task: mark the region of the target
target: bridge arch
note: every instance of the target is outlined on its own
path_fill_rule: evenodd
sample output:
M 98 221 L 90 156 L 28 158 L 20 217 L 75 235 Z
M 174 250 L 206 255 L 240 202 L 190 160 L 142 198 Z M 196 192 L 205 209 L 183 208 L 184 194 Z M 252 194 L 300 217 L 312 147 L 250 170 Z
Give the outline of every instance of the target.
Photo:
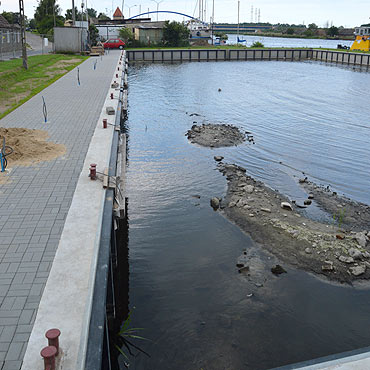
M 130 20 L 147 14 L 164 13 L 169 13 L 184 16 L 191 19 L 200 21 L 196 18 L 191 16 L 180 12 L 170 11 L 149 11 L 151 12 L 146 12 L 133 16 L 127 19 Z M 206 22 L 199 21 L 202 22 L 200 23 L 206 24 Z

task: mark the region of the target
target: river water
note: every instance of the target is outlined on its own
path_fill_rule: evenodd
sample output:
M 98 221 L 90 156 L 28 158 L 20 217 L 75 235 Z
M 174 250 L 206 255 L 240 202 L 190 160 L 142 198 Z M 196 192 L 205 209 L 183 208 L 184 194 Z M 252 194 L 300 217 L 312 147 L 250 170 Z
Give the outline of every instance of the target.
M 249 47 L 255 42 L 261 42 L 265 47 L 278 48 L 284 47 L 289 48 L 327 48 L 336 49 L 338 44 L 345 46 L 351 46 L 354 40 L 338 40 L 316 39 L 294 38 L 270 37 L 257 36 L 245 35 L 239 35 L 239 39 L 246 40 L 243 44 Z M 237 44 L 237 34 L 228 34 L 227 44 Z
M 128 159 L 127 186 L 129 227 L 129 262 L 130 266 L 129 295 L 130 307 L 134 308 L 132 326 L 143 328 L 141 334 L 151 341 L 136 341 L 151 357 L 140 354 L 131 361 L 131 369 L 169 370 L 210 369 L 265 369 L 370 345 L 370 296 L 368 288 L 334 285 L 282 263 L 289 273 L 276 278 L 269 270 L 277 261 L 221 215 L 209 207 L 209 199 L 214 196 L 224 196 L 226 189 L 226 180 L 216 169 L 213 155 L 223 155 L 226 161 L 244 166 L 248 173 L 296 200 L 305 196 L 297 183 L 302 171 L 311 179 L 359 201 L 370 204 L 369 193 L 370 154 L 368 140 L 370 132 L 370 111 L 369 98 L 370 74 L 360 69 L 344 68 L 313 62 L 228 62 L 140 65 L 129 67 Z M 246 143 L 237 147 L 210 149 L 190 144 L 184 135 L 194 122 L 210 122 L 231 123 L 253 133 L 256 145 Z M 251 251 L 260 267 L 262 288 L 238 273 L 235 263 L 245 247 Z M 189 116 L 194 112 L 201 116 Z

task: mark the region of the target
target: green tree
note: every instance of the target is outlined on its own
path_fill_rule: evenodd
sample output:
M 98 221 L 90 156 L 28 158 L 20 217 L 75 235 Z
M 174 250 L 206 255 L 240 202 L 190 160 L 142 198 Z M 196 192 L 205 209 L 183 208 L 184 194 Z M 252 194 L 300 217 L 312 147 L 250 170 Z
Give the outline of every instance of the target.
M 64 18 L 59 15 L 60 11 L 60 7 L 56 2 L 55 0 L 40 0 L 37 7 L 35 12 L 34 17 L 36 24 L 37 31 L 41 34 L 49 34 L 53 33 L 54 18 L 55 16 L 55 20 L 56 26 L 64 26 Z
M 105 13 L 99 13 L 98 18 L 100 20 L 110 20 L 110 16 L 109 18 Z
M 31 19 L 29 22 L 28 27 L 29 25 L 29 28 L 33 30 L 36 29 L 36 23 L 35 19 Z
M 311 30 L 317 30 L 318 28 L 318 26 L 314 23 L 312 23 L 308 25 L 308 29 Z
M 97 11 L 95 9 L 91 8 L 88 8 L 86 9 L 89 17 L 93 18 L 97 18 Z
M 9 12 L 3 11 L 2 16 L 9 22 L 7 23 L 14 24 L 20 24 L 20 20 L 19 13 Z
M 313 30 L 309 29 L 308 28 L 305 32 L 304 30 L 304 34 L 306 37 L 310 37 L 314 36 L 314 34 Z
M 163 30 L 163 41 L 166 46 L 170 46 L 174 47 L 181 46 L 185 46 L 189 45 L 189 38 L 190 32 L 188 28 L 182 23 L 174 21 L 170 22 L 166 20 Z
M 82 19 L 82 14 L 80 10 L 79 12 L 76 6 L 75 9 L 75 20 L 77 21 L 81 21 Z M 65 17 L 68 20 L 72 20 L 72 8 L 66 10 Z
M 337 27 L 333 26 L 332 26 L 326 30 L 327 35 L 333 37 L 337 35 L 338 35 L 339 31 Z
M 293 35 L 294 33 L 294 29 L 291 27 L 289 27 L 286 31 L 287 34 L 289 35 Z
M 125 43 L 127 45 L 134 40 L 134 35 L 130 29 L 128 28 L 121 28 L 119 31 L 119 36 Z
M 99 34 L 98 30 L 94 24 L 90 24 L 89 27 L 90 42 L 91 46 L 96 46 L 97 44 Z

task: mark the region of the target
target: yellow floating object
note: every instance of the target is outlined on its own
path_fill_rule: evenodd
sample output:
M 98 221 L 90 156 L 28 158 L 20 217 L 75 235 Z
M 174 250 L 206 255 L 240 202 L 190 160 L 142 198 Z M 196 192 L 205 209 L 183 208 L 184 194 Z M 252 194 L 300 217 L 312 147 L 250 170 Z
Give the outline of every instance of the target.
M 363 26 L 355 29 L 355 32 L 356 38 L 351 47 L 350 50 L 370 51 L 370 27 L 368 26 Z

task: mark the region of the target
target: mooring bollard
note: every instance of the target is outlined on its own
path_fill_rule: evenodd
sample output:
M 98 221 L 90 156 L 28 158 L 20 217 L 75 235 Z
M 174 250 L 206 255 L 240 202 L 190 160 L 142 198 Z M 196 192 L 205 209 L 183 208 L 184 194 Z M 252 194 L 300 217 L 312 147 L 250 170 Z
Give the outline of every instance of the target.
M 58 356 L 59 352 L 59 337 L 61 333 L 59 329 L 55 328 L 51 329 L 49 329 L 45 334 L 45 335 L 48 340 L 48 341 L 49 346 L 52 346 L 56 348 L 57 352 L 56 351 L 56 356 Z
M 94 164 L 90 164 L 90 179 L 92 180 L 96 180 L 96 166 L 98 165 Z
M 103 128 L 106 129 L 107 127 L 107 119 L 103 119 Z
M 111 99 L 113 99 L 113 93 L 110 94 Z
M 118 78 L 118 72 L 116 75 L 116 78 Z
M 57 349 L 53 346 L 47 346 L 42 349 L 40 353 L 44 360 L 44 370 L 55 370 L 55 358 L 57 351 Z

